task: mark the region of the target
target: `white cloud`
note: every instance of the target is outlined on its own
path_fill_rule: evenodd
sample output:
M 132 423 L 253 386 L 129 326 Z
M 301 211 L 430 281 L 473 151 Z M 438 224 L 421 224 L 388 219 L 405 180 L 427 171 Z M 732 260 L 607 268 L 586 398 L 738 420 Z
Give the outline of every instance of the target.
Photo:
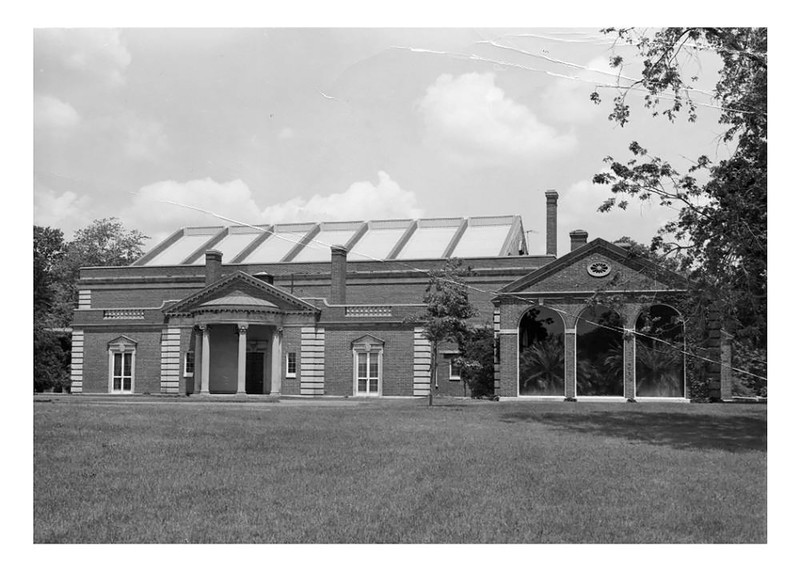
M 75 230 L 86 225 L 91 218 L 87 213 L 91 202 L 90 198 L 86 196 L 80 196 L 74 192 L 68 191 L 59 193 L 38 183 L 34 190 L 34 224 L 41 226 L 50 226 L 61 229 L 64 233 L 65 239 L 69 240 Z
M 425 121 L 429 144 L 441 148 L 452 158 L 468 164 L 475 161 L 492 164 L 502 164 L 510 160 L 523 160 L 527 161 L 547 159 L 564 154 L 576 146 L 576 138 L 570 134 L 560 134 L 553 128 L 543 123 L 526 107 L 507 97 L 504 91 L 495 85 L 493 74 L 467 73 L 456 78 L 448 74 L 441 75 L 427 90 L 419 105 Z
M 34 96 L 34 126 L 39 129 L 60 131 L 62 132 L 78 125 L 81 119 L 77 111 L 69 104 L 51 96 L 38 94 Z
M 132 204 L 121 213 L 120 217 L 128 227 L 140 230 L 159 241 L 179 228 L 188 226 L 230 225 L 238 222 L 252 224 L 418 217 L 422 215 L 414 193 L 403 189 L 384 172 L 379 172 L 377 185 L 367 181 L 353 183 L 346 191 L 323 196 L 315 195 L 308 199 L 298 198 L 260 208 L 251 189 L 241 180 L 220 183 L 209 178 L 184 182 L 162 181 L 143 187 L 137 192 Z
M 262 213 L 262 219 L 266 222 L 274 223 L 281 222 L 359 220 L 394 218 L 415 218 L 422 215 L 422 210 L 418 207 L 416 196 L 413 192 L 402 189 L 387 173 L 379 171 L 377 184 L 367 181 L 356 182 L 343 192 L 325 196 L 315 195 L 308 199 L 296 198 L 283 203 L 267 207 Z
M 288 127 L 283 127 L 278 134 L 278 138 L 283 140 L 292 138 L 295 136 L 295 132 L 292 128 Z
M 131 55 L 123 43 L 118 30 L 97 28 L 87 29 L 67 29 L 51 28 L 36 30 L 34 36 L 37 58 L 56 62 L 66 70 L 103 79 L 113 85 L 119 85 L 125 82 L 124 74 L 131 61 Z
M 241 180 L 220 183 L 208 178 L 184 182 L 170 181 L 162 181 L 142 187 L 136 194 L 131 205 L 123 211 L 121 218 L 127 226 L 138 229 L 151 236 L 156 240 L 184 226 L 230 225 L 231 223 L 199 210 L 212 212 L 220 216 L 247 223 L 258 223 L 258 208 L 247 185 Z

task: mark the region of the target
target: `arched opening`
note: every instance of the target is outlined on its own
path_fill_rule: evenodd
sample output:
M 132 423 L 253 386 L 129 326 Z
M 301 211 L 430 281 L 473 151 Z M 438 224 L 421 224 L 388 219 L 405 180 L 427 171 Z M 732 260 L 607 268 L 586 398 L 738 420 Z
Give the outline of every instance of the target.
M 636 356 L 635 363 L 636 397 L 676 397 L 681 398 L 685 396 L 685 385 L 684 356 L 682 350 L 684 343 L 684 330 L 682 321 L 678 312 L 669 306 L 659 304 L 652 306 L 640 314 L 636 322 Z
M 563 320 L 554 310 L 543 307 L 534 307 L 522 317 L 519 328 L 519 396 L 564 396 L 564 327 Z
M 577 325 L 576 376 L 577 380 L 576 395 L 581 396 L 624 396 L 623 370 L 623 323 L 619 314 L 609 307 L 597 305 L 585 309 L 580 315 Z

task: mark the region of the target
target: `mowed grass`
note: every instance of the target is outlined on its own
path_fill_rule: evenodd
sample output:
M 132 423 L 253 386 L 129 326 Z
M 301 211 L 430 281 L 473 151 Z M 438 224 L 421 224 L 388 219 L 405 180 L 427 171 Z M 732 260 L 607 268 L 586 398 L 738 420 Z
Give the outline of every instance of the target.
M 766 407 L 758 405 L 597 404 L 442 400 L 430 408 L 423 400 L 227 403 L 182 399 L 118 400 L 67 397 L 34 403 L 34 542 L 43 543 L 621 543 L 766 542 Z

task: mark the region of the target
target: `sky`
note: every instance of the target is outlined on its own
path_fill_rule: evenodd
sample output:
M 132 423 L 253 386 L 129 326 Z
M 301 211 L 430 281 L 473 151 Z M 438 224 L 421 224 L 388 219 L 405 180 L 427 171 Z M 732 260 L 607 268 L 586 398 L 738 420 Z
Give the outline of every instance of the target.
M 633 58 L 634 52 L 593 28 L 120 28 L 40 27 L 33 31 L 34 224 L 62 228 L 66 238 L 95 219 L 113 217 L 151 237 L 147 249 L 181 227 L 292 222 L 521 214 L 532 254 L 545 253 L 545 190 L 559 191 L 558 252 L 569 251 L 569 232 L 577 228 L 612 241 L 625 235 L 647 244 L 659 227 L 676 216 L 676 210 L 649 203 L 634 203 L 626 210 L 603 215 L 596 210 L 611 191 L 592 184 L 592 175 L 605 169 L 604 157 L 627 158 L 627 146 L 634 139 L 653 153 L 669 158 L 682 171 L 701 153 L 717 161 L 730 152 L 720 139 L 719 111 L 705 91 L 692 93 L 700 104 L 697 123 L 654 118 L 641 108 L 641 94 L 631 93 L 632 121 L 623 128 L 608 120 L 619 72 L 607 66 L 610 55 Z M 711 54 L 686 63 L 687 72 L 701 76 L 700 90 L 712 88 L 717 66 Z M 622 70 L 622 83 L 638 74 L 642 65 L 634 60 Z M 594 89 L 604 98 L 599 106 L 588 99 Z

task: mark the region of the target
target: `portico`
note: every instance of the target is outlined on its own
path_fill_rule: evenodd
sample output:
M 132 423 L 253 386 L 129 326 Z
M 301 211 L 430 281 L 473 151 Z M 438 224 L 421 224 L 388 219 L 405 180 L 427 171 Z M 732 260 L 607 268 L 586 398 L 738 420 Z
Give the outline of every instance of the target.
M 252 395 L 256 394 L 281 395 L 283 374 L 283 340 L 285 327 L 296 328 L 315 324 L 318 314 L 317 308 L 253 276 L 238 272 L 209 285 L 192 296 L 173 305 L 164 311 L 171 326 L 176 326 L 192 335 L 191 347 L 194 353 L 194 383 L 186 388 L 188 393 Z
M 265 324 L 263 319 L 253 319 L 251 315 L 248 321 L 201 323 L 195 327 L 195 358 L 199 361 L 195 371 L 199 379 L 199 394 L 223 393 L 228 394 L 262 394 L 281 395 L 282 351 L 283 327 L 279 324 Z

